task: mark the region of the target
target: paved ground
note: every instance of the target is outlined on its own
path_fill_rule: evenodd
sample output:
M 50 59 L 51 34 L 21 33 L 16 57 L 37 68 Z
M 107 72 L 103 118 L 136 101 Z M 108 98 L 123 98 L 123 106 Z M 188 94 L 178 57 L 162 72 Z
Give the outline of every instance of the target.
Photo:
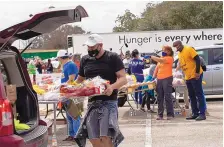
M 174 120 L 166 121 L 168 120 L 158 121 L 155 120 L 157 114 L 149 114 L 138 111 L 136 116 L 130 116 L 129 107 L 125 107 L 119 108 L 119 118 L 120 128 L 122 132 L 125 137 L 125 139 L 119 147 L 190 147 L 223 147 L 223 104 L 222 100 L 217 102 L 208 102 L 208 109 L 210 116 L 208 116 L 206 121 L 197 122 L 193 120 L 188 122 L 183 116 L 179 115 Z M 74 143 L 61 141 L 66 137 L 66 125 L 57 125 L 57 136 L 58 146 L 62 147 L 71 146 L 76 146 Z M 44 109 L 45 105 L 41 105 L 39 109 Z M 92 146 L 88 143 L 87 147 L 91 147 Z M 51 118 L 52 114 L 48 117 Z

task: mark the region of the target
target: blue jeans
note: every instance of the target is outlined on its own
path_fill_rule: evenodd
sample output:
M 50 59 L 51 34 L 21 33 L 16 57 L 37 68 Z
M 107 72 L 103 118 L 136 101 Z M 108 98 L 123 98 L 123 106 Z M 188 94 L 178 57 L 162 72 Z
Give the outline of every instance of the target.
M 80 115 L 77 119 L 73 119 L 66 111 L 66 115 L 68 124 L 68 135 L 74 137 L 75 137 L 76 134 L 78 130 L 81 123 L 81 119 Z
M 190 99 L 191 106 L 192 110 L 192 115 L 205 115 L 206 106 L 206 102 L 204 93 L 202 85 L 202 82 L 203 74 L 201 74 L 199 79 L 198 80 L 194 79 L 187 80 L 186 83 L 187 86 Z
M 142 104 L 142 92 L 140 91 L 139 92 L 135 92 L 135 99 L 136 103 L 141 104 Z M 141 82 L 140 83 L 144 81 L 144 76 L 142 75 L 135 75 L 135 76 L 137 80 L 137 82 Z M 137 90 L 140 90 L 142 89 L 141 85 L 140 88 L 139 86 Z
M 88 104 L 88 109 L 92 109 L 91 110 L 88 115 L 86 121 L 86 125 L 89 139 L 93 139 L 100 138 L 100 136 L 109 136 L 114 137 L 115 133 L 119 130 L 116 129 L 120 128 L 118 126 L 118 101 L 116 100 L 110 100 L 106 101 L 96 100 L 98 101 L 90 102 Z

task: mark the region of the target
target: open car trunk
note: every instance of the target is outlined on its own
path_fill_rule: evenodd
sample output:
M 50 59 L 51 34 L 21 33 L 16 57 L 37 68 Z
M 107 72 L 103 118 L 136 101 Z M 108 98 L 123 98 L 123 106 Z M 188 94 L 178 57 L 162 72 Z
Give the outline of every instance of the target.
M 21 122 L 26 124 L 30 126 L 30 130 L 33 130 L 38 124 L 39 122 L 39 113 L 37 97 L 36 93 L 33 90 L 30 84 L 30 80 L 27 73 L 26 75 L 24 72 L 24 64 L 21 63 L 18 56 L 14 52 L 10 51 L 4 51 L 0 52 L 0 57 L 1 73 L 3 74 L 4 80 L 5 85 L 16 85 L 17 97 L 17 99 L 15 105 L 17 114 L 13 114 L 15 118 Z M 17 131 L 15 130 L 16 134 L 22 134 L 29 131 L 29 130 Z
M 69 23 L 80 22 L 81 22 L 82 18 L 88 17 L 88 15 L 84 8 L 81 6 L 76 6 L 78 7 L 62 8 L 58 9 L 56 8 L 52 8 L 44 12 L 39 13 L 35 15 L 29 20 L 23 22 L 8 28 L 0 32 L 0 45 L 2 45 L 6 43 L 11 45 L 14 41 L 18 39 L 27 40 L 29 39 L 45 33 L 49 33 L 53 31 L 62 25 Z
M 76 22 L 80 22 L 82 18 L 89 16 L 82 6 L 78 6 L 73 8 L 67 8 L 57 9 L 53 8 L 35 15 L 29 20 L 25 21 L 21 23 L 8 28 L 0 32 L 0 62 L 1 72 L 3 75 L 5 85 L 9 85 L 11 84 L 16 85 L 17 99 L 15 105 L 17 113 L 13 116 L 22 123 L 24 123 L 30 126 L 29 130 L 18 131 L 14 129 L 15 134 L 19 135 L 24 139 L 25 143 L 29 143 L 34 142 L 34 140 L 46 138 L 47 130 L 45 126 L 40 126 L 40 119 L 37 95 L 35 91 L 33 90 L 29 75 L 24 62 L 18 49 L 10 45 L 15 41 L 19 39 L 26 40 L 37 36 L 45 33 L 49 33 L 64 24 Z M 42 146 L 41 144 L 37 146 Z

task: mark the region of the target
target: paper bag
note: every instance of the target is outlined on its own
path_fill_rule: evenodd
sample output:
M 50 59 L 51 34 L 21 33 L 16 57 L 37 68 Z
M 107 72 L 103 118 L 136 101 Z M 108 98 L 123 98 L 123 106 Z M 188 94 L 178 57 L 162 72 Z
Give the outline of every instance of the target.
M 6 92 L 8 100 L 13 104 L 14 104 L 17 98 L 16 85 L 7 85 L 6 88 Z

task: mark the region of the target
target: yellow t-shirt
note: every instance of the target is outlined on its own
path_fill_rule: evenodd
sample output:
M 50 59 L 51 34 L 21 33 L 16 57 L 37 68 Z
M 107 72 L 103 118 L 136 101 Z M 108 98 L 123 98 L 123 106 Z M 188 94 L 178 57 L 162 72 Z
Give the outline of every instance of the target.
M 178 54 L 178 58 L 179 58 L 180 65 L 185 75 L 185 79 L 188 80 L 195 78 L 196 68 L 196 63 L 194 59 L 195 56 L 198 55 L 194 48 L 193 48 L 189 46 L 184 46 L 183 50 Z M 203 71 L 201 67 L 200 65 L 200 75 Z

